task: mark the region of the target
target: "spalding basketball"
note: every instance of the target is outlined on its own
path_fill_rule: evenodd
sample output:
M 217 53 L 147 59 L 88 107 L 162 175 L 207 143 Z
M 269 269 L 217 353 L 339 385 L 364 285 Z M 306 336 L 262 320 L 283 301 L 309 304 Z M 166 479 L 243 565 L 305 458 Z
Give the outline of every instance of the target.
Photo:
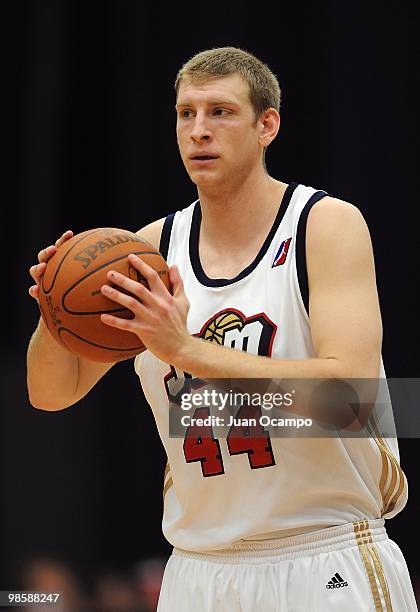
M 139 235 L 123 229 L 107 228 L 99 228 L 86 231 L 74 236 L 60 246 L 48 262 L 43 276 L 39 293 L 39 303 L 42 317 L 48 329 L 55 339 L 65 348 L 78 356 L 97 362 L 114 362 L 127 359 L 144 351 L 145 347 L 136 334 L 111 327 L 101 321 L 101 314 L 107 313 L 124 318 L 133 318 L 132 312 L 101 294 L 101 286 L 110 283 L 106 276 L 108 271 L 115 270 L 147 286 L 147 282 L 136 269 L 129 264 L 127 257 L 132 252 L 157 271 L 165 285 L 170 291 L 170 284 L 167 264 L 159 252 Z

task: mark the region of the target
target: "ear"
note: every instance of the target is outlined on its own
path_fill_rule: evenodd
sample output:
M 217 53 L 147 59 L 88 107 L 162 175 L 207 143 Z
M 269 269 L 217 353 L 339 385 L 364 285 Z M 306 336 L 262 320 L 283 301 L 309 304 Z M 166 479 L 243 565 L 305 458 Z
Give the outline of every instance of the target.
M 280 124 L 280 116 L 276 109 L 270 108 L 262 113 L 258 121 L 259 135 L 259 140 L 262 147 L 268 147 L 269 145 L 276 136 L 279 130 Z

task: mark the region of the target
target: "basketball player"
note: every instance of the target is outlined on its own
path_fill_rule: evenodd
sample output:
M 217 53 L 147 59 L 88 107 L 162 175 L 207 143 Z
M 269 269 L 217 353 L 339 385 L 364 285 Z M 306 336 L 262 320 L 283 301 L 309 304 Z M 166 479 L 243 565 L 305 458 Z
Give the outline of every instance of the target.
M 268 67 L 247 52 L 230 47 L 201 52 L 184 65 L 176 79 L 177 137 L 181 156 L 191 180 L 197 185 L 199 201 L 142 229 L 140 234 L 160 249 L 171 265 L 172 296 L 154 271 L 134 255 L 129 256 L 132 265 L 147 279 L 150 289 L 113 271 L 108 274 L 110 284 L 102 287 L 103 294 L 134 312 L 132 320 L 102 314 L 104 324 L 137 333 L 149 350 L 134 359 L 169 459 L 165 475 L 163 531 L 175 548 L 166 568 L 158 609 L 162 612 L 272 612 L 277 611 L 404 612 L 417 610 L 406 564 L 397 545 L 387 537 L 383 522 L 401 511 L 407 501 L 407 483 L 400 466 L 396 439 L 370 438 L 267 439 L 267 447 L 255 449 L 251 438 L 238 451 L 229 439 L 216 439 L 210 428 L 189 430 L 184 439 L 168 437 L 169 403 L 188 378 L 382 378 L 381 325 L 370 236 L 360 212 L 352 205 L 302 184 L 285 183 L 268 176 L 264 161 L 265 151 L 279 131 L 280 92 L 277 80 Z M 28 349 L 28 389 L 33 406 L 54 411 L 77 403 L 113 364 L 90 363 L 67 352 L 49 336 L 41 320 Z M 72 233 L 67 231 L 57 242 L 39 253 L 39 263 L 30 269 L 36 284 L 29 289 L 35 299 L 47 260 Z

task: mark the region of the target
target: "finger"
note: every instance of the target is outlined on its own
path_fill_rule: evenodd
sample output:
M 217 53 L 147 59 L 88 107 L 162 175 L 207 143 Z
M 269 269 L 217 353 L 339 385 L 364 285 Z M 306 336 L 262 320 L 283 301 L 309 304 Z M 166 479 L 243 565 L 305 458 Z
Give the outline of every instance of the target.
M 38 253 L 38 259 L 39 263 L 46 263 L 56 251 L 57 249 L 55 245 L 50 245 Z
M 149 286 L 151 291 L 161 296 L 170 294 L 167 289 L 159 275 L 156 270 L 147 264 L 140 258 L 134 254 L 130 254 L 128 257 L 129 263 L 135 268 L 143 275 L 147 282 Z
M 185 295 L 184 284 L 177 265 L 172 265 L 169 270 L 169 276 L 173 290 L 174 297 L 182 295 Z
M 136 333 L 139 327 L 138 322 L 136 323 L 134 319 L 126 319 L 107 314 L 101 314 L 101 321 L 108 326 L 123 330 L 133 332 L 131 333 Z
M 29 295 L 33 298 L 38 300 L 39 296 L 39 289 L 37 285 L 32 285 L 34 286 L 29 287 Z
M 61 237 L 56 241 L 55 246 L 58 247 L 68 240 L 73 237 L 73 231 L 71 230 L 67 230 L 67 231 L 63 233 Z
M 137 298 L 130 295 L 127 295 L 113 288 L 108 285 L 102 285 L 101 290 L 102 294 L 106 297 L 128 309 L 136 316 L 138 316 L 143 319 L 150 319 L 151 317 L 148 311 L 141 303 Z
M 144 303 L 150 305 L 156 305 L 156 300 L 149 290 L 140 283 L 131 279 L 126 276 L 122 274 L 112 270 L 107 273 L 107 277 L 109 281 L 116 284 L 120 287 L 134 295 L 138 298 Z
M 45 271 L 46 265 L 45 261 L 44 263 L 37 264 L 30 267 L 29 272 L 32 278 L 37 282 L 38 282 Z

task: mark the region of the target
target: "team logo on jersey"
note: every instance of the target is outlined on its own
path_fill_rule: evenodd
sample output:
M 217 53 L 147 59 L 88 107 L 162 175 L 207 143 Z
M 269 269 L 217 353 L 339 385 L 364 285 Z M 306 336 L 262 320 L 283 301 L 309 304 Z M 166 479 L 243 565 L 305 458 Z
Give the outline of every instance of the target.
M 292 236 L 282 242 L 274 259 L 272 266 L 272 268 L 277 267 L 284 264 L 286 260 L 289 249 L 292 240 Z
M 217 313 L 204 323 L 199 333 L 195 335 L 207 341 L 257 355 L 271 357 L 273 342 L 278 327 L 269 319 L 265 313 L 259 313 L 247 318 L 239 309 L 227 308 Z M 164 379 L 167 394 L 171 402 L 178 403 L 182 394 L 198 388 L 206 384 L 199 379 L 193 378 L 190 374 L 178 371 L 178 369 L 171 365 L 171 369 Z
M 247 318 L 240 310 L 229 308 L 231 309 L 225 309 L 211 317 L 203 326 L 198 335 L 205 340 L 258 355 L 271 356 L 272 345 L 277 327 L 264 313 L 260 313 Z

